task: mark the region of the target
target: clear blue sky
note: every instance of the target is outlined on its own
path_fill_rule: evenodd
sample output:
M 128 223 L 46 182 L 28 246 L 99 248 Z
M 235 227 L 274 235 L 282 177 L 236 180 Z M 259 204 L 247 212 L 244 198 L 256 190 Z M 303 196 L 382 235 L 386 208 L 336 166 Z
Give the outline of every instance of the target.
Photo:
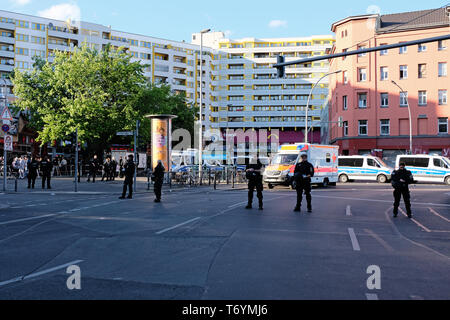
M 283 37 L 306 36 L 316 34 L 331 34 L 330 27 L 331 23 L 351 15 L 373 13 L 379 10 L 383 14 L 438 8 L 450 3 L 450 0 L 404 0 L 398 1 L 388 0 L 376 1 L 372 0 L 346 1 L 327 0 L 317 1 L 287 0 L 283 1 L 275 0 L 224 0 L 220 1 L 190 0 L 146 0 L 76 0 L 61 1 L 41 0 L 2 0 L 1 9 L 34 15 L 38 15 L 44 11 L 55 16 L 63 16 L 69 13 L 76 13 L 78 7 L 81 16 L 81 20 L 106 25 L 112 25 L 113 29 L 181 41 L 182 40 L 190 41 L 191 33 L 210 27 L 214 30 L 226 32 L 228 36 L 232 38 L 255 37 L 259 38 L 270 37 Z

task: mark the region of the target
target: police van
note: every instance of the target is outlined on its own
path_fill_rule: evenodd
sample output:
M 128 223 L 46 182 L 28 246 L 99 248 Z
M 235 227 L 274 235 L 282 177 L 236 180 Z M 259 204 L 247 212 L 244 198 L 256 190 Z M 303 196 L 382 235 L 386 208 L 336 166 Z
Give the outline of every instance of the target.
M 406 169 L 410 171 L 413 175 L 415 181 L 420 182 L 427 182 L 444 183 L 450 186 L 450 160 L 445 157 L 437 155 L 398 155 L 396 159 L 396 168 L 398 168 L 400 163 L 406 163 Z
M 377 181 L 380 183 L 386 183 L 390 180 L 393 169 L 384 163 L 380 158 L 372 156 L 340 156 L 338 159 L 338 170 L 339 182 L 346 183 L 352 180 L 360 180 Z

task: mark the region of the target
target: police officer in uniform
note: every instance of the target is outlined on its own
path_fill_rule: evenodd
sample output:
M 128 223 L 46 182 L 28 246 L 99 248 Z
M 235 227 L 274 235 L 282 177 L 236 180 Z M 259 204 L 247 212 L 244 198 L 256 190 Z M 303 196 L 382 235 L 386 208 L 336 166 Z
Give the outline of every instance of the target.
M 127 163 L 124 166 L 124 173 L 125 177 L 122 196 L 118 199 L 125 199 L 127 188 L 129 189 L 128 199 L 132 199 L 133 189 L 133 180 L 135 172 L 135 165 L 133 159 L 133 155 L 129 155 Z
M 410 197 L 409 184 L 413 183 L 414 179 L 412 173 L 408 170 L 406 170 L 406 163 L 399 163 L 399 169 L 394 171 L 391 176 L 391 182 L 394 189 L 394 218 L 398 217 L 398 209 L 400 205 L 400 201 L 402 196 L 404 201 L 407 212 L 408 218 L 411 219 L 412 215 Z
M 263 166 L 259 159 L 257 159 L 257 162 L 252 164 L 252 163 L 248 164 L 246 168 L 246 176 L 248 180 L 248 204 L 246 209 L 252 209 L 253 198 L 254 194 L 255 187 L 257 192 L 257 197 L 259 201 L 259 210 L 263 210 L 263 191 L 262 172 Z
M 35 187 L 35 183 L 38 173 L 39 167 L 39 163 L 33 156 L 30 162 L 29 161 L 28 170 L 28 189 L 32 188 L 33 190 Z
M 98 164 L 97 155 L 94 155 L 93 159 L 90 160 L 89 165 L 89 170 L 87 183 L 88 181 L 89 183 L 92 176 L 93 182 L 94 184 L 98 168 Z
M 158 163 L 154 170 L 153 174 L 152 175 L 152 179 L 154 182 L 154 192 L 156 197 L 155 201 L 156 203 L 160 203 L 161 202 L 161 198 L 163 182 L 164 178 L 165 170 L 164 166 L 161 160 L 158 160 Z
M 47 188 L 50 189 L 51 189 L 51 176 L 53 168 L 53 166 L 52 162 L 49 157 L 44 157 L 40 164 L 40 168 L 42 176 L 42 189 L 45 189 L 45 185 L 47 182 Z
M 111 162 L 109 156 L 104 163 L 103 166 L 103 171 L 102 182 L 106 179 L 107 182 L 110 181 Z
M 294 210 L 296 212 L 301 212 L 301 207 L 303 196 L 303 192 L 305 193 L 307 202 L 307 208 L 309 213 L 313 212 L 312 211 L 312 207 L 311 184 L 311 179 L 314 175 L 314 168 L 312 164 L 308 162 L 308 158 L 307 154 L 301 154 L 302 161 L 295 166 L 294 179 L 296 183 L 297 199 L 297 204 Z

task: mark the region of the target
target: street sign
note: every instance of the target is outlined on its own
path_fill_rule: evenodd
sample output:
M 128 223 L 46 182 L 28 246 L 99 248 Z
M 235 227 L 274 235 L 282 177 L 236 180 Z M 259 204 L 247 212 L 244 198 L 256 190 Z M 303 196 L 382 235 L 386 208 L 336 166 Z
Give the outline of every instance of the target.
M 134 132 L 132 131 L 127 131 L 125 132 L 117 132 L 117 134 L 115 135 L 120 136 L 133 136 L 134 134 Z
M 13 151 L 13 137 L 9 135 L 5 135 L 4 138 L 4 150 L 9 151 Z
M 2 124 L 2 128 L 1 126 L 3 132 L 6 133 L 8 133 L 10 129 L 10 126 L 6 124 L 4 124 L 3 126 Z
M 5 106 L 1 114 L 1 120 L 13 121 L 11 120 L 13 120 L 12 115 L 8 108 L 8 107 Z

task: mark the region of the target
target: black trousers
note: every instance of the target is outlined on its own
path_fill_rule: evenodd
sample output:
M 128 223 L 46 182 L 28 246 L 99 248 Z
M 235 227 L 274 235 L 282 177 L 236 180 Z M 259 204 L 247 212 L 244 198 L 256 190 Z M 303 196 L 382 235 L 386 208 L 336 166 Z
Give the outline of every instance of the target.
M 95 171 L 90 171 L 88 175 L 88 179 L 87 182 L 89 182 L 92 176 L 93 182 L 94 183 L 95 183 L 96 173 Z
M 33 188 L 35 187 L 35 183 L 37 176 L 37 175 L 28 174 L 28 188 L 32 187 Z
M 109 181 L 110 179 L 110 173 L 109 171 L 105 171 L 103 174 L 101 182 L 102 180 L 103 182 L 106 177 L 106 181 Z
M 297 208 L 300 208 L 302 203 L 303 197 L 303 193 L 305 193 L 307 202 L 307 205 L 308 209 L 312 209 L 312 203 L 311 188 L 311 184 L 309 183 L 298 183 L 296 188 L 297 194 Z
M 254 193 L 255 187 L 257 192 L 257 197 L 259 201 L 259 203 L 262 207 L 263 201 L 263 186 L 262 181 L 249 181 L 248 186 L 248 203 L 250 206 L 253 202 Z
M 124 183 L 122 197 L 125 197 L 127 192 L 127 189 L 129 189 L 129 192 L 128 197 L 131 198 L 132 198 L 133 192 L 133 180 L 128 180 L 126 179 Z
M 408 215 L 411 214 L 411 208 L 410 195 L 409 188 L 397 188 L 395 189 L 394 190 L 394 214 L 398 214 L 398 209 L 400 205 L 401 197 L 403 197 L 403 198 L 407 212 Z
M 46 182 L 47 184 L 47 188 L 50 189 L 51 187 L 51 172 L 49 173 L 44 173 L 42 176 L 42 189 L 46 188 L 45 187 Z
M 155 181 L 154 188 L 154 192 L 157 200 L 161 200 L 162 192 L 163 181 Z

